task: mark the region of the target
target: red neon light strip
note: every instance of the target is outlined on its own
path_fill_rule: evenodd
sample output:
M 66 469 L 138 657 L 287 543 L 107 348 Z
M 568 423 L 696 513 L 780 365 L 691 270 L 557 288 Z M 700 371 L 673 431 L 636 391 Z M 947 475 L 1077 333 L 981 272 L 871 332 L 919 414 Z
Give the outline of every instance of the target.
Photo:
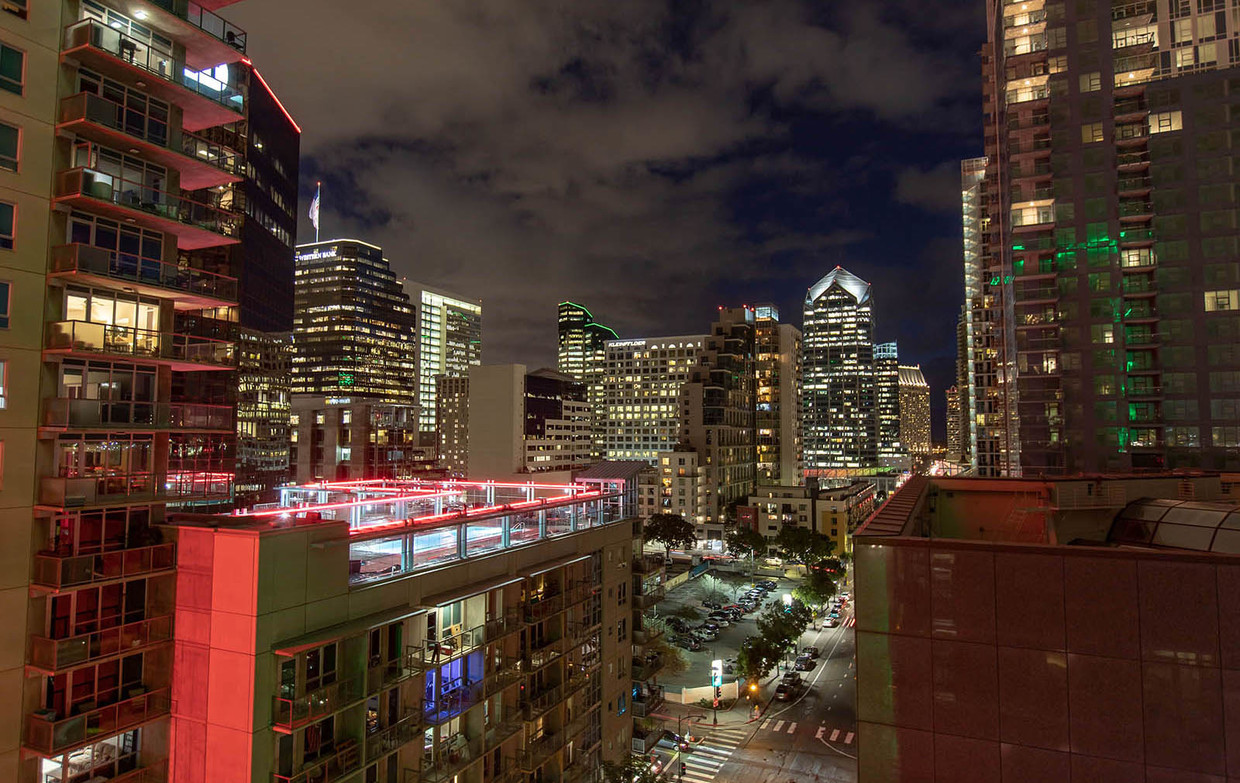
M 290 114 L 259 72 L 247 58 L 246 63 L 251 66 L 252 71 L 283 113 L 288 120 L 300 135 L 302 130 Z
M 350 536 L 366 535 L 390 529 L 397 529 L 412 526 L 420 526 L 437 522 L 450 521 L 466 522 L 472 516 L 540 506 L 554 508 L 572 504 L 563 501 L 576 502 L 604 496 L 603 491 L 593 491 L 564 499 L 526 501 L 519 503 L 482 507 L 467 510 L 463 515 L 459 513 L 446 513 L 422 517 L 418 517 L 350 529 Z
M 280 515 L 291 515 L 335 509 L 368 505 L 387 505 L 403 501 L 428 499 L 436 495 L 423 493 L 390 498 L 379 498 L 317 505 L 288 507 L 240 514 L 240 516 L 255 517 L 264 517 Z

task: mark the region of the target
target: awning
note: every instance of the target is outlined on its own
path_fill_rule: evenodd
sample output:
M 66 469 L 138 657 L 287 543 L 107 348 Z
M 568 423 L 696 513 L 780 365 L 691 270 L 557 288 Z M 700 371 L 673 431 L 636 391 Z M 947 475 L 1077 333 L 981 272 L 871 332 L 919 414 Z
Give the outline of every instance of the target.
M 310 649 L 350 637 L 360 635 L 374 628 L 403 620 L 416 615 L 426 613 L 426 608 L 400 607 L 395 609 L 372 614 L 305 634 L 275 645 L 273 653 L 283 656 L 292 656 Z
M 589 559 L 593 555 L 581 555 L 550 562 L 536 566 L 534 571 L 525 572 L 525 576 L 536 576 L 552 570 Z
M 455 591 L 449 591 L 424 598 L 421 602 L 422 607 L 431 608 L 444 606 L 522 581 L 520 577 L 505 577 L 498 580 L 480 585 L 475 583 Z

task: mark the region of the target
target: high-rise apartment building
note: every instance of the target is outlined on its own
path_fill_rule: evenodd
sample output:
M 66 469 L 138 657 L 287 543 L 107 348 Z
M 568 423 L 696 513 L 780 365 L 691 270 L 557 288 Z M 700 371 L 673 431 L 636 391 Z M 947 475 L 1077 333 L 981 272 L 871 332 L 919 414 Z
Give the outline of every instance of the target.
M 971 460 L 971 447 L 968 416 L 969 402 L 969 351 L 967 313 L 967 306 L 962 305 L 956 328 L 957 347 L 954 384 L 947 390 L 947 439 L 948 459 L 954 462 L 968 464 Z
M 418 399 L 414 308 L 391 269 L 380 247 L 359 240 L 336 239 L 296 246 L 296 304 L 292 393 L 338 398 L 362 398 L 413 405 Z
M 619 339 L 614 330 L 595 321 L 591 312 L 582 305 L 566 301 L 558 304 L 558 341 L 557 370 L 582 382 L 589 382 L 588 375 L 601 366 L 605 356 L 606 341 Z
M 919 366 L 900 365 L 899 370 L 899 424 L 900 438 L 903 446 L 914 459 L 920 458 L 924 460 L 929 457 L 931 450 L 931 430 L 930 389 Z
M 1230 526 L 1240 513 L 1240 500 L 1217 475 L 1182 473 L 1049 479 L 978 479 L 913 477 L 857 531 L 854 540 L 857 657 L 858 780 L 862 783 L 942 780 L 1119 783 L 1143 780 L 1225 780 L 1229 769 L 1228 738 L 1237 720 L 1228 693 L 1239 672 L 1240 650 L 1235 633 L 1238 531 Z
M 436 376 L 436 454 L 441 468 L 445 470 L 449 477 L 465 477 L 468 469 L 469 407 L 469 376 L 442 376 Z
M 434 447 L 421 445 L 416 406 L 363 397 L 326 397 L 322 395 L 299 394 L 292 397 L 290 458 L 294 482 L 300 483 L 378 479 L 405 480 L 442 475 Z
M 24 783 L 83 780 L 163 780 L 170 746 L 174 546 L 160 532 L 167 507 L 231 502 L 236 435 L 233 406 L 237 353 L 230 330 L 240 317 L 238 282 L 249 260 L 216 250 L 245 241 L 244 185 L 250 97 L 260 92 L 257 73 L 243 61 L 246 33 L 197 5 L 145 1 L 52 0 L 44 3 L 8 2 L 0 6 L 0 532 L 6 566 L 0 579 L 0 612 L 10 630 L 0 645 L 0 779 Z
M 1018 390 L 1019 462 L 1024 475 L 1187 468 L 1215 469 L 1239 466 L 1240 353 L 1234 349 L 1240 333 L 1240 226 L 1236 214 L 1232 111 L 1240 53 L 1240 29 L 1220 2 L 1147 2 L 989 4 L 989 40 L 984 56 L 987 167 L 983 181 L 988 237 L 982 289 L 1004 302 L 998 311 L 1011 322 Z
M 965 449 L 965 435 L 968 430 L 962 414 L 961 401 L 961 395 L 958 386 L 954 385 L 945 390 L 945 406 L 947 459 L 956 462 L 964 462 L 967 455 Z
M 600 424 L 604 433 L 605 457 L 610 460 L 644 460 L 654 465 L 660 452 L 671 450 L 679 441 L 681 400 L 681 385 L 688 380 L 690 368 L 695 365 L 706 338 L 701 335 L 684 336 L 607 341 L 603 378 L 603 420 Z
M 435 445 L 437 387 L 436 378 L 441 375 L 456 377 L 468 376 L 471 367 L 481 364 L 482 338 L 482 301 L 416 283 L 406 282 L 405 288 L 415 309 L 418 359 L 417 377 L 418 381 L 417 399 L 420 410 L 420 426 L 424 445 Z
M 901 382 L 897 342 L 875 344 L 873 351 L 874 363 L 874 399 L 876 423 L 878 436 L 878 462 L 887 468 L 908 467 L 909 446 L 902 441 Z
M 526 474 L 563 473 L 565 478 L 592 463 L 593 430 L 591 409 L 584 384 L 567 375 L 548 369 L 528 371 L 524 364 L 484 365 L 471 368 L 468 377 L 468 413 L 467 474 L 471 479 L 512 480 Z
M 801 372 L 802 338 L 800 330 L 790 324 L 780 322 L 778 308 L 765 304 L 755 307 L 755 337 L 757 428 L 757 483 L 795 486 L 802 481 L 802 449 L 801 416 L 802 394 Z
M 637 467 L 568 485 L 355 481 L 282 488 L 278 505 L 227 515 L 175 516 L 179 590 L 162 597 L 176 613 L 172 778 L 180 783 L 227 783 L 328 781 L 506 783 L 541 780 L 594 783 L 602 761 L 616 762 L 631 754 L 633 682 L 645 679 L 647 662 L 633 660 L 632 600 Z
M 1003 254 L 993 251 L 998 245 L 998 223 L 992 223 L 992 193 L 986 183 L 989 158 L 981 157 L 962 161 L 963 254 L 965 277 L 965 326 L 967 338 L 966 366 L 967 404 L 964 409 L 969 428 L 969 448 L 973 471 L 980 477 L 1019 475 L 1019 433 L 1016 425 L 1015 338 L 1010 296 L 1005 294 L 1003 263 Z
M 237 426 L 237 446 L 235 488 L 235 502 L 241 507 L 273 501 L 275 488 L 292 480 L 292 468 L 290 460 L 291 424 L 291 373 L 292 345 L 290 336 L 242 329 L 238 331 L 238 377 L 236 412 Z
M 842 478 L 873 470 L 878 461 L 878 436 L 871 285 L 838 266 L 808 290 L 803 310 L 804 455 L 806 476 Z
M 687 379 L 681 386 L 678 455 L 682 450 L 695 452 L 700 470 L 699 503 L 690 517 L 697 525 L 698 540 L 721 542 L 729 506 L 746 498 L 754 487 L 757 469 L 755 326 L 753 309 L 748 307 L 720 308 L 718 320 L 713 323 Z

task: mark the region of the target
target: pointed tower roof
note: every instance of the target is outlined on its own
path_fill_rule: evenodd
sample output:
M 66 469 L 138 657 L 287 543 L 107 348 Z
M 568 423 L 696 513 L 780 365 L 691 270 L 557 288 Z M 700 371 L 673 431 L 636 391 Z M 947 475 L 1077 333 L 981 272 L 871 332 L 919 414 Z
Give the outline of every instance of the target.
M 860 305 L 866 302 L 870 299 L 871 284 L 863 280 L 840 266 L 836 267 L 809 289 L 806 299 L 807 303 L 813 302 L 833 286 L 837 284 L 857 300 Z

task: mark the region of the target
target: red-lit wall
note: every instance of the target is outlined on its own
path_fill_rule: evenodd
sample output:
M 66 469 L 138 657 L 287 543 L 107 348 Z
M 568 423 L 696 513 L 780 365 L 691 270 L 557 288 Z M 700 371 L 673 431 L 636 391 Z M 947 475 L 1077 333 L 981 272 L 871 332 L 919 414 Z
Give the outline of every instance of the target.
M 999 545 L 943 540 L 858 538 L 855 542 L 860 783 L 1227 783 L 1240 780 L 1240 558 L 1093 548 Z
M 172 753 L 170 761 L 170 783 L 247 783 L 251 780 L 254 703 L 258 536 L 252 532 L 185 527 L 178 529 L 178 559 L 175 656 L 172 690 Z

